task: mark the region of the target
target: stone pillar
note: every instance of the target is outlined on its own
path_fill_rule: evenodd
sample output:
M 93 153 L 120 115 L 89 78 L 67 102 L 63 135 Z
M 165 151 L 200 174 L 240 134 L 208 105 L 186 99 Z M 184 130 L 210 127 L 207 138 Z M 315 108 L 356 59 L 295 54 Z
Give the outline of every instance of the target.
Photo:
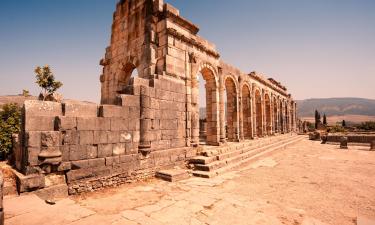
M 224 83 L 221 69 L 219 69 L 219 110 L 220 128 L 220 142 L 222 143 L 226 143 L 226 137 L 225 120 L 225 101 L 224 97 L 225 93 L 225 85 Z
M 144 154 L 148 154 L 151 150 L 151 135 L 149 135 L 149 134 L 151 130 L 151 120 L 154 119 L 150 116 L 154 113 L 151 113 L 151 99 L 149 91 L 149 88 L 145 86 L 141 86 L 140 89 L 140 136 L 139 151 Z
M 271 94 L 270 101 L 270 133 L 272 136 L 275 132 L 274 131 L 274 111 L 273 107 L 274 109 L 273 102 L 273 97 Z
M 348 138 L 346 137 L 341 137 L 340 140 L 340 148 L 343 149 L 348 149 Z
M 375 140 L 372 140 L 371 142 L 371 146 L 370 151 L 375 151 Z
M 255 135 L 254 124 L 255 120 L 254 117 L 254 113 L 253 100 L 254 102 L 252 94 L 250 94 L 250 107 L 251 123 L 251 138 L 254 139 Z M 251 90 L 250 93 L 252 93 Z
M 242 97 L 243 99 L 242 93 L 241 91 L 241 96 L 239 98 L 239 126 L 240 140 L 244 140 L 245 139 L 244 134 L 244 114 L 243 116 L 244 111 L 244 107 L 242 103 Z
M 197 78 L 194 73 L 198 70 L 198 65 L 197 65 L 195 60 L 191 59 L 190 62 L 190 66 L 191 66 L 190 70 L 191 86 L 191 90 L 190 88 L 191 93 L 190 98 L 191 96 L 190 102 L 191 102 L 190 106 L 191 112 L 190 110 L 191 132 L 191 145 L 194 146 L 198 146 L 199 144 L 199 104 L 198 106 L 199 98 L 199 86 Z M 208 111 L 212 109 L 206 109 L 206 116 L 208 112 Z M 206 95 L 208 94 L 207 92 Z
M 240 128 L 240 115 L 239 98 L 239 94 L 237 90 L 235 100 L 236 120 L 235 135 L 235 141 L 240 141 L 240 133 L 241 135 Z

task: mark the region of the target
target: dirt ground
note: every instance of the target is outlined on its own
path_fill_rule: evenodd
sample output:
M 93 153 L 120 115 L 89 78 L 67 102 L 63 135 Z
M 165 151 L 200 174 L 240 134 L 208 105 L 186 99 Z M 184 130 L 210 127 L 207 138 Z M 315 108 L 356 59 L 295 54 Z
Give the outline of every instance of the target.
M 48 205 L 34 195 L 27 195 L 19 197 L 6 197 L 4 202 L 6 225 L 30 225 L 55 224 L 90 225 L 111 224 L 115 225 L 150 224 L 221 224 L 239 224 L 274 225 L 284 224 L 299 225 L 320 225 L 329 224 L 338 225 L 355 224 L 358 216 L 363 216 L 371 219 L 375 217 L 375 152 L 367 151 L 368 147 L 356 147 L 350 146 L 348 150 L 341 150 L 335 145 L 322 145 L 318 142 L 303 140 L 295 145 L 279 151 L 244 168 L 211 179 L 195 178 L 173 183 L 156 180 L 142 183 L 133 184 L 79 196 L 75 196 L 58 201 L 56 205 Z

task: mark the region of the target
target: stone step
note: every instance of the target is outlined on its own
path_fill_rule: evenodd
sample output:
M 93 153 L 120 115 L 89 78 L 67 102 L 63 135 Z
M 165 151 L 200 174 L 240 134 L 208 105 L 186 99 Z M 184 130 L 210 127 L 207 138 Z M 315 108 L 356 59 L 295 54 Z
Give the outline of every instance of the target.
M 186 170 L 180 169 L 172 169 L 168 170 L 165 170 L 157 171 L 155 175 L 156 177 L 166 181 L 173 182 L 186 179 L 190 177 L 188 172 Z
M 286 147 L 292 145 L 305 138 L 302 136 L 297 136 L 293 138 L 292 138 L 288 141 L 270 148 L 260 148 L 264 150 L 257 151 L 257 153 L 255 154 L 249 154 L 248 157 L 245 157 L 238 161 L 233 163 L 231 163 L 225 166 L 212 171 L 200 171 L 196 170 L 192 172 L 193 175 L 198 177 L 207 178 L 211 178 L 216 176 L 244 166 L 244 165 L 248 164 L 257 160 L 261 157 L 264 157 L 271 154 L 275 151 Z
M 212 171 L 220 168 L 232 163 L 238 162 L 242 160 L 258 153 L 267 149 L 283 144 L 296 138 L 298 137 L 296 135 L 295 137 L 284 140 L 270 144 L 262 146 L 258 148 L 250 147 L 232 152 L 230 154 L 226 154 L 226 156 L 231 156 L 229 157 L 225 157 L 224 159 L 220 159 L 220 158 L 216 161 L 206 164 L 198 164 L 194 165 L 195 169 L 195 170 L 208 171 Z
M 225 158 L 224 154 L 228 153 L 229 154 L 237 150 L 239 150 L 250 147 L 256 148 L 266 145 L 264 144 L 274 143 L 284 139 L 286 139 L 290 137 L 290 135 L 281 135 L 283 136 L 271 137 L 267 139 L 261 139 L 251 140 L 240 143 L 233 143 L 232 142 L 230 146 L 225 146 L 213 148 L 209 148 L 206 152 L 203 153 L 203 156 L 197 156 L 190 160 L 190 163 L 197 164 L 206 164 L 220 159 L 221 156 L 221 158 Z

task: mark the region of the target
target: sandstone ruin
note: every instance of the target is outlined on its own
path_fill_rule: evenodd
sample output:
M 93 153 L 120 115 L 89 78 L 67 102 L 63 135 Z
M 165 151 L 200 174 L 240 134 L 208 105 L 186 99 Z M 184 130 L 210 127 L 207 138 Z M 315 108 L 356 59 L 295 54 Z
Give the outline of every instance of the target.
M 105 186 L 112 186 L 145 176 L 154 176 L 156 170 L 180 164 L 197 155 L 198 148 L 201 144 L 219 146 L 229 142 L 238 142 L 297 131 L 296 104 L 286 88 L 272 78 L 268 79 L 256 72 L 246 73 L 220 60 L 220 56 L 214 45 L 198 35 L 199 27 L 178 14 L 179 10 L 161 0 L 123 0 L 117 4 L 113 19 L 111 40 L 104 57 L 100 62 L 103 67 L 103 73 L 100 77 L 101 87 L 101 106 L 80 102 L 66 101 L 62 103 L 35 101 L 26 101 L 23 108 L 23 129 L 16 142 L 15 155 L 16 167 L 22 174 L 18 174 L 20 191 L 28 191 L 63 183 L 69 187 L 69 193 L 72 194 L 99 189 Z M 205 80 L 206 106 L 199 106 L 199 78 L 201 74 Z M 200 121 L 199 109 L 206 107 L 206 117 L 204 122 Z M 138 73 L 137 77 L 131 76 L 134 71 Z

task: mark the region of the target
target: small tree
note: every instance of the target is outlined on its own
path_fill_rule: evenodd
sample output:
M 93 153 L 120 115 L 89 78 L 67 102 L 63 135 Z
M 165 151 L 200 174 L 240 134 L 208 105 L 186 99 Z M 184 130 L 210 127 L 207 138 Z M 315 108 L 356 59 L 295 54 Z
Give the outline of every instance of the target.
M 35 70 L 36 78 L 37 79 L 36 83 L 42 88 L 41 92 L 41 96 L 43 96 L 43 102 L 47 99 L 53 99 L 53 95 L 56 91 L 58 89 L 63 85 L 61 82 L 55 80 L 54 74 L 52 72 L 49 66 L 47 65 L 43 67 L 38 66 Z
M 346 127 L 346 121 L 344 119 L 342 122 L 342 127 Z
M 20 131 L 21 115 L 21 111 L 18 105 L 13 103 L 9 104 L 7 104 L 3 106 L 1 111 L 0 112 L 0 153 L 2 156 L 2 158 L 8 154 L 12 151 L 12 135 L 19 132 Z
M 24 97 L 29 97 L 30 95 L 29 91 L 25 89 L 23 89 L 22 94 Z
M 321 116 L 319 112 L 317 111 L 319 110 L 315 110 L 315 129 L 319 128 L 318 127 L 318 124 L 322 123 L 321 122 Z
M 323 117 L 323 124 L 326 126 L 327 125 L 327 121 L 326 114 L 324 114 Z

